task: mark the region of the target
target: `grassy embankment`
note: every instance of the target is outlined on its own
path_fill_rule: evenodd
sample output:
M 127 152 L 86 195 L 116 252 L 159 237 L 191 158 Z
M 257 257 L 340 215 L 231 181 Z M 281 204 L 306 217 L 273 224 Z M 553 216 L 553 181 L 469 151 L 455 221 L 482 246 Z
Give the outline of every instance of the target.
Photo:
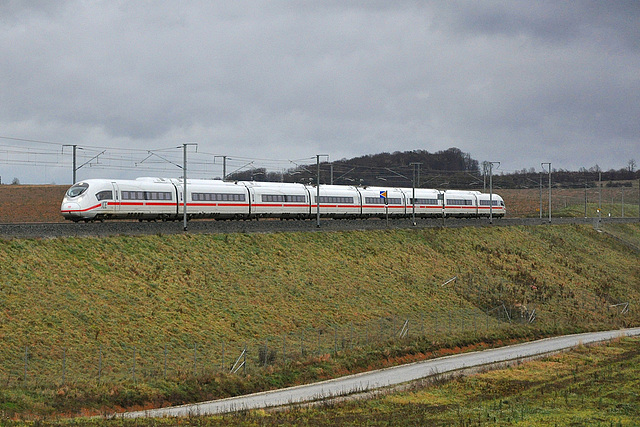
M 0 241 L 0 382 L 0 413 L 4 416 L 73 414 L 83 410 L 96 413 L 115 408 L 189 402 L 290 385 L 458 351 L 460 347 L 481 348 L 501 341 L 566 332 L 640 324 L 640 313 L 633 305 L 640 295 L 640 265 L 637 251 L 614 238 L 585 226 L 515 227 L 511 228 L 249 235 L 195 235 Z M 297 340 L 311 327 L 318 336 L 306 336 L 307 354 L 285 364 L 267 357 L 267 368 L 260 368 L 259 347 L 268 335 L 277 339 L 287 332 Z M 379 320 L 398 314 L 411 315 L 422 321 L 405 340 L 373 339 Z M 497 318 L 498 311 L 485 312 L 501 305 L 537 310 L 535 323 L 517 327 Z M 219 369 L 224 342 L 227 370 L 245 342 L 256 351 L 249 356 L 247 376 L 224 373 Z M 334 324 L 347 332 L 354 323 L 373 345 L 350 345 L 345 331 L 338 346 Z M 610 230 L 636 244 L 640 241 L 640 226 L 623 224 Z M 609 305 L 632 301 L 628 314 Z M 440 285 L 455 275 L 459 279 L 445 286 Z M 314 343 L 319 338 L 325 340 L 319 349 Z M 166 347 L 170 357 L 162 359 Z

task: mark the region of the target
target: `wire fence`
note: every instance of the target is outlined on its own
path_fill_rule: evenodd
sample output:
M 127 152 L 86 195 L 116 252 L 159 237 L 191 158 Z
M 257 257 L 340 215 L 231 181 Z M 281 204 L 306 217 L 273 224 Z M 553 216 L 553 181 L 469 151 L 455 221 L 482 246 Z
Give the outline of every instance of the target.
M 485 311 L 473 308 L 442 312 L 436 311 L 386 317 L 358 324 L 334 324 L 316 328 L 305 328 L 278 336 L 269 336 L 243 341 L 211 340 L 184 345 L 171 340 L 158 345 L 130 345 L 119 343 L 86 345 L 79 348 L 36 345 L 15 347 L 13 352 L 4 352 L 6 359 L 0 361 L 0 382 L 3 388 L 58 387 L 74 384 L 109 384 L 130 383 L 137 384 L 205 377 L 222 373 L 243 375 L 277 367 L 286 367 L 315 358 L 320 360 L 356 348 L 375 348 L 420 337 L 434 339 L 462 333 L 485 334 L 539 322 L 538 309 L 524 310 L 520 307 L 501 304 Z M 611 308 L 616 317 L 625 316 L 629 311 L 629 303 Z

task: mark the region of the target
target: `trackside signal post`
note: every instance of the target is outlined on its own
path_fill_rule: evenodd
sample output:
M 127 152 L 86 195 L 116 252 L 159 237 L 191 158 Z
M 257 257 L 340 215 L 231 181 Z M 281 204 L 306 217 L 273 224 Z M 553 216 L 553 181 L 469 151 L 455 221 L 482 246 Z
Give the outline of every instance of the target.
M 389 224 L 388 209 L 388 193 L 385 189 L 385 191 L 380 191 L 380 198 L 384 200 L 385 208 L 386 222 L 387 228 Z

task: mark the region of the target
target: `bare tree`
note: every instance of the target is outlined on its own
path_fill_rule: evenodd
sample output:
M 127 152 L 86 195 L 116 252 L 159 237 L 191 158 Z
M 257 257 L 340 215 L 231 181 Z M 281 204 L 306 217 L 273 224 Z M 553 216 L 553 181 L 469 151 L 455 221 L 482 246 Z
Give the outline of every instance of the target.
M 628 162 L 628 170 L 633 173 L 634 172 L 635 172 L 636 165 L 636 161 L 634 159 L 630 159 Z

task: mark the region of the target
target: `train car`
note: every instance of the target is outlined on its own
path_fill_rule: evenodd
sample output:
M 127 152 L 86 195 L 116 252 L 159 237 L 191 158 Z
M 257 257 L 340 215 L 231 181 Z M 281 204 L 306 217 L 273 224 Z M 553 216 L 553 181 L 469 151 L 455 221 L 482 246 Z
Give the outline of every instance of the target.
M 250 182 L 244 182 L 241 184 L 248 189 L 250 195 L 251 209 L 250 213 L 252 217 L 274 217 L 287 219 L 292 218 L 308 218 L 311 214 L 311 205 L 310 207 L 311 195 L 309 189 L 304 184 L 287 183 Z
M 478 204 L 477 200 L 480 193 L 475 191 L 468 191 L 448 190 L 444 192 L 444 215 L 450 217 L 473 217 L 478 215 Z
M 148 219 L 166 219 L 175 217 L 178 213 L 178 194 L 176 186 L 171 180 L 159 178 L 139 178 L 135 180 L 114 180 L 92 179 L 74 184 L 66 193 L 61 206 L 61 213 L 65 218 L 76 222 L 81 221 L 127 218 Z
M 478 210 L 477 217 L 487 217 L 492 216 L 498 218 L 503 218 L 506 214 L 506 209 L 504 201 L 501 196 L 494 193 L 492 195 L 484 193 L 477 195 L 478 201 Z
M 247 187 L 243 183 L 233 182 L 228 182 L 220 180 L 193 180 L 187 179 L 187 215 L 191 218 L 239 219 L 245 219 L 250 217 L 252 205 L 250 199 L 251 193 Z M 179 213 L 184 214 L 182 200 L 183 184 L 183 180 L 176 180 L 176 186 L 180 195 L 180 204 Z
M 415 189 L 403 189 L 407 202 L 406 209 L 407 215 L 413 215 L 415 208 L 415 216 L 420 218 L 435 217 L 441 217 L 443 213 L 443 192 L 433 189 L 427 189 L 417 188 Z M 414 201 L 414 190 L 415 192 L 415 204 Z
M 402 189 L 396 188 L 372 187 L 364 187 L 359 189 L 362 199 L 362 213 L 363 217 L 388 217 L 405 216 L 406 212 L 407 199 L 405 194 Z
M 320 209 L 320 215 L 324 217 L 339 218 L 355 218 L 360 216 L 362 212 L 362 204 L 359 191 L 356 187 L 351 186 L 333 185 L 320 185 L 319 200 L 316 186 L 307 186 L 311 196 L 312 202 L 310 208 L 311 214 L 314 218 L 317 215 L 318 201 Z

